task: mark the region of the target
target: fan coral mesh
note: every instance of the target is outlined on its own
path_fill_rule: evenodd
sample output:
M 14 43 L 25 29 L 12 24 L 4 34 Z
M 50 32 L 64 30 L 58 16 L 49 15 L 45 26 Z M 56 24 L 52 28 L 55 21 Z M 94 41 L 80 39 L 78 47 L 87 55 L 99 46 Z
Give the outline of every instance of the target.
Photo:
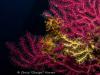
M 50 1 L 49 4 L 50 5 L 49 10 L 44 12 L 45 15 L 48 16 L 53 16 L 57 18 L 61 18 L 63 20 L 62 27 L 62 31 L 67 34 L 69 34 L 70 37 L 80 37 L 84 39 L 90 39 L 93 34 L 92 34 L 95 29 L 96 26 L 98 25 L 100 28 L 100 24 L 92 23 L 96 20 L 98 20 L 99 23 L 100 19 L 100 0 L 48 0 Z
M 20 67 L 24 69 L 30 69 L 38 71 L 43 71 L 47 70 L 48 71 L 52 71 L 58 74 L 69 75 L 96 75 L 100 74 L 100 0 L 49 0 L 49 10 L 44 11 L 43 14 L 43 15 L 45 18 L 46 32 L 48 33 L 44 36 L 39 36 L 35 37 L 34 35 L 29 32 L 28 31 L 24 37 L 20 37 L 19 42 L 17 44 L 9 42 L 6 43 L 7 47 L 10 49 L 11 59 L 13 62 L 15 64 Z

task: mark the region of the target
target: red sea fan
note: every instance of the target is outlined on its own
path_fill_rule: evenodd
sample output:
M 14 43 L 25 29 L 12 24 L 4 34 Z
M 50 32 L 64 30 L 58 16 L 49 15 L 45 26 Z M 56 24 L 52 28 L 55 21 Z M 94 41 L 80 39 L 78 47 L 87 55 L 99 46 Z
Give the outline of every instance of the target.
M 71 75 L 81 75 L 79 74 L 88 75 L 92 75 L 91 72 L 91 71 L 96 69 L 94 68 L 95 66 L 100 68 L 100 66 L 98 63 L 97 66 L 94 62 L 93 64 L 90 63 L 86 64 L 88 63 L 80 64 L 80 65 L 75 62 L 73 58 L 69 56 L 65 56 L 62 54 L 56 53 L 55 51 L 56 57 L 57 58 L 53 58 L 52 55 L 51 55 L 46 52 L 42 51 L 42 46 L 43 48 L 41 41 L 42 39 L 41 38 L 37 40 L 35 36 L 34 38 L 29 32 L 27 32 L 25 37 L 21 37 L 20 40 L 19 45 L 15 45 L 14 43 L 11 43 L 7 42 L 6 44 L 7 46 L 11 51 L 10 50 L 11 54 L 11 59 L 14 64 L 24 69 L 31 69 L 39 71 L 45 71 L 46 69 L 50 69 L 58 74 Z
M 99 20 L 100 22 L 100 0 L 49 0 L 49 10 L 44 12 L 43 14 L 46 16 L 53 16 L 57 18 L 61 18 L 63 21 L 62 25 L 61 23 L 61 28 L 62 32 L 67 34 L 72 37 L 81 37 L 85 39 L 88 37 L 89 38 L 93 36 L 92 34 L 93 32 L 92 33 L 93 29 L 95 31 L 96 26 L 99 26 L 100 28 Z M 96 22 L 97 19 L 98 21 L 98 23 L 94 23 Z
M 6 44 L 9 49 L 10 49 L 11 59 L 14 64 L 24 69 L 30 69 L 38 71 L 42 71 L 49 70 L 55 72 L 59 74 L 68 75 L 95 75 L 100 74 L 100 71 L 96 70 L 99 69 L 100 69 L 100 48 L 99 46 L 100 40 L 95 41 L 95 37 L 99 38 L 100 36 L 100 10 L 99 6 L 100 0 L 49 0 L 50 8 L 49 10 L 44 12 L 43 14 L 48 18 L 50 18 L 50 22 L 48 20 L 46 27 L 54 29 L 55 30 L 48 30 L 48 34 L 44 36 L 40 37 L 41 36 L 36 37 L 31 34 L 28 31 L 24 37 L 20 37 L 19 42 L 20 43 L 15 43 L 7 42 Z M 75 41 L 71 38 L 72 39 L 68 38 L 71 37 L 75 37 L 76 41 L 77 39 L 81 39 L 77 37 L 81 37 L 86 41 L 84 41 L 86 44 L 86 49 L 87 47 L 87 42 L 93 41 L 93 47 L 93 51 L 89 52 L 94 54 L 95 58 L 88 60 L 89 58 L 88 52 L 87 51 L 86 56 L 83 56 L 85 54 L 82 54 L 82 58 L 87 56 L 87 58 L 85 58 L 89 61 L 85 61 L 82 63 L 77 63 L 74 56 L 72 56 L 69 54 L 64 55 L 63 50 L 63 49 L 67 51 L 68 50 L 66 49 L 71 50 L 71 47 L 67 47 L 67 45 L 65 49 L 63 44 L 64 42 L 66 46 L 67 44 L 65 43 L 70 43 L 66 41 Z M 88 42 L 89 49 L 91 49 L 92 47 Z M 56 22 L 56 17 L 58 19 L 60 23 L 59 24 L 57 20 Z M 83 48 L 79 47 L 80 52 L 85 46 Z M 66 35 L 70 36 L 69 37 L 66 36 L 62 36 L 63 34 Z M 73 47 L 75 45 L 74 43 Z M 78 50 L 78 49 L 79 48 L 75 49 Z M 57 25 L 58 27 L 55 26 Z M 94 46 L 95 43 L 95 48 Z M 53 17 L 51 18 L 49 17 Z M 54 33 L 55 35 L 53 35 Z M 50 35 L 50 39 L 49 37 Z M 81 41 L 83 41 L 82 39 Z M 78 54 L 80 55 L 80 53 Z M 55 33 L 56 31 L 56 34 Z M 87 41 L 88 40 L 90 41 Z M 80 58 L 81 56 L 79 57 Z
M 41 45 L 43 45 L 41 41 L 42 41 L 42 37 L 39 37 L 38 35 L 38 39 L 34 36 L 31 35 L 31 33 L 27 32 L 25 36 L 24 37 L 20 37 L 19 42 L 18 44 L 13 43 L 9 42 L 6 43 L 6 45 L 8 48 L 9 49 L 10 49 L 11 62 L 21 68 L 26 69 L 30 69 L 38 71 L 43 71 L 47 69 L 48 66 L 49 70 L 51 68 L 52 70 L 55 66 L 57 64 L 53 61 L 56 61 L 51 57 L 53 56 L 51 56 L 47 53 L 43 51 L 42 50 L 43 46 Z
M 39 61 L 42 61 L 41 57 L 42 57 L 42 52 L 41 54 L 40 48 L 37 47 L 36 38 L 37 37 L 33 37 L 29 32 L 27 32 L 25 37 L 22 37 L 18 40 L 20 40 L 19 44 L 17 45 L 13 43 L 8 42 L 6 43 L 7 47 L 12 51 L 10 51 L 11 57 L 11 61 L 12 59 L 13 63 L 18 65 L 19 66 L 23 68 L 29 68 L 29 69 L 33 68 L 36 64 L 39 64 Z M 42 47 L 40 43 L 39 45 Z M 37 60 L 40 59 L 41 59 L 41 60 Z M 38 63 L 36 62 L 38 61 Z

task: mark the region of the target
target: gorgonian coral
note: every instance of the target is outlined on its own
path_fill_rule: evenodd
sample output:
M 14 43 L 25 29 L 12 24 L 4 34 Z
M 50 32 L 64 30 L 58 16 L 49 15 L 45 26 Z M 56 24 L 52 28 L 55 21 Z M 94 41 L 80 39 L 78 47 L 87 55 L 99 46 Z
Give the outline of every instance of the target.
M 100 69 L 100 21 L 100 9 L 99 5 L 100 1 L 98 0 L 49 0 L 49 10 L 44 12 L 43 14 L 45 18 L 46 32 L 48 33 L 44 36 L 38 36 L 38 38 L 32 35 L 31 33 L 27 32 L 25 36 L 20 38 L 20 40 L 19 44 L 16 44 L 8 42 L 6 44 L 9 49 L 11 49 L 11 59 L 13 62 L 14 63 L 23 68 L 27 68 L 35 70 L 40 71 L 50 70 L 55 72 L 59 74 L 70 75 L 96 75 L 100 74 L 100 71 L 97 69 Z
M 62 25 L 61 23 L 62 27 L 61 25 L 62 29 L 62 32 L 67 33 L 65 34 L 69 34 L 70 37 L 80 37 L 86 40 L 86 39 L 90 39 L 93 35 L 93 31 L 95 31 L 95 27 L 99 26 L 100 28 L 100 22 L 99 24 L 100 18 L 100 0 L 48 0 L 50 1 L 49 4 L 50 5 L 49 10 L 44 12 L 44 15 L 49 16 L 53 16 L 57 18 L 61 18 L 63 21 Z M 94 23 L 94 22 L 98 22 L 99 23 Z
M 7 42 L 6 44 L 9 49 L 11 49 L 10 53 L 11 55 L 11 60 L 13 60 L 13 62 L 19 66 L 23 67 L 24 68 L 28 68 L 32 67 L 32 64 L 35 64 L 37 59 L 37 58 L 34 57 L 38 57 L 39 54 L 41 54 L 40 50 L 38 49 L 39 45 L 38 47 L 34 44 L 36 44 L 35 41 L 36 43 L 36 38 L 31 36 L 31 34 L 30 33 L 26 33 L 26 37 L 25 35 L 26 39 L 23 37 L 20 38 L 20 42 L 19 45 L 15 45 L 17 44 Z M 27 46 L 28 44 L 29 46 L 30 47 Z M 26 40 L 27 38 L 27 42 Z
M 35 39 L 37 38 L 33 36 L 29 33 L 30 32 L 26 33 L 25 37 L 22 37 L 21 36 L 19 45 L 14 45 L 16 44 L 10 43 L 8 41 L 7 45 L 11 50 L 11 58 L 14 63 L 23 68 L 27 68 L 32 69 L 39 71 L 43 71 L 47 69 L 47 68 L 50 69 L 55 72 L 58 73 L 70 75 L 77 75 L 81 74 L 85 75 L 89 74 L 91 75 L 93 67 L 100 67 L 99 62 L 92 53 L 94 50 L 94 45 L 91 41 L 89 44 L 87 44 L 81 41 L 81 39 L 71 39 L 66 36 L 68 35 L 63 35 L 59 30 L 59 34 L 54 35 L 56 30 L 55 29 L 53 34 L 50 33 L 43 37 L 39 37 L 39 39 Z M 51 26 L 50 24 L 52 24 L 51 21 L 49 20 L 47 20 L 47 25 L 51 27 L 49 30 L 56 26 L 57 24 L 54 22 L 52 22 L 56 24 L 55 26 Z M 50 23 L 48 22 L 49 21 L 50 21 Z M 89 63 L 84 63 L 87 62 Z M 91 63 L 94 62 L 96 63 Z M 55 22 L 55 19 L 54 20 Z
M 68 56 L 58 52 L 59 51 L 54 51 L 54 52 L 53 54 L 50 50 L 51 53 L 50 53 L 47 51 L 48 49 L 46 51 L 41 49 L 45 49 L 43 48 L 42 39 L 39 39 L 37 43 L 36 42 L 36 38 L 31 36 L 31 34 L 30 33 L 26 33 L 26 36 L 25 37 L 21 37 L 20 39 L 20 43 L 19 44 L 21 45 L 16 45 L 13 43 L 6 43 L 9 49 L 10 47 L 11 51 L 11 58 L 13 62 L 14 63 L 23 68 L 27 68 L 32 69 L 39 71 L 42 71 L 48 69 L 46 68 L 51 69 L 53 70 L 51 71 L 53 71 L 60 74 L 60 73 L 62 74 L 71 75 L 69 74 L 75 75 L 75 74 L 77 75 L 82 74 L 86 75 L 87 74 L 91 74 L 92 68 L 96 66 L 97 67 L 98 67 L 100 66 L 94 63 L 92 64 L 93 61 L 92 60 L 91 63 L 86 63 L 80 64 L 80 65 L 76 63 L 74 59 L 68 55 Z M 89 62 L 91 61 L 89 61 L 87 61 Z
M 84 62 L 87 58 L 88 56 L 89 59 L 93 59 L 94 57 L 92 54 L 92 53 L 94 49 L 94 44 L 91 40 L 88 44 L 84 42 L 80 39 L 73 39 L 67 38 L 69 37 L 65 34 L 62 34 L 62 33 L 59 28 L 57 29 L 54 28 L 60 25 L 58 25 L 58 24 L 54 22 L 56 20 L 52 19 L 53 21 L 48 20 L 47 23 L 47 28 L 51 28 L 48 30 L 53 29 L 55 29 L 50 32 L 54 32 L 52 34 L 48 34 L 49 36 L 52 35 L 51 37 L 52 41 L 51 43 L 51 40 L 47 40 L 46 44 L 47 43 L 49 42 L 49 45 L 54 45 L 50 47 L 54 47 L 54 46 L 58 47 L 55 45 L 54 44 L 58 44 L 58 42 L 56 43 L 56 41 L 61 41 L 59 42 L 61 43 L 63 47 L 61 51 L 59 52 L 61 52 L 65 55 L 70 55 L 75 57 L 77 62 L 80 63 Z M 60 33 L 56 35 L 55 34 L 54 36 L 55 32 L 58 33 Z M 49 50 L 48 46 L 47 48 L 46 46 L 47 50 Z M 49 39 L 49 37 L 45 37 L 48 39 Z M 54 25 L 55 23 L 55 27 Z M 48 22 L 49 21 L 51 22 Z M 57 31 L 58 29 L 58 32 Z

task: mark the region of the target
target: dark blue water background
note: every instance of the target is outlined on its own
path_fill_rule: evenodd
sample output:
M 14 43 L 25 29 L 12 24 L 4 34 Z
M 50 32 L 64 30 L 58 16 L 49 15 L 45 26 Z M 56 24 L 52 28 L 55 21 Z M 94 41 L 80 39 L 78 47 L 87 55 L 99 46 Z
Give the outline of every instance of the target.
M 42 16 L 41 17 L 42 12 L 48 8 L 48 4 L 47 0 L 1 0 L 0 3 L 0 73 L 1 71 L 0 75 L 4 75 L 4 73 L 7 73 L 7 75 L 13 72 L 14 71 L 16 71 L 16 68 L 13 67 L 9 61 L 9 50 L 7 49 L 6 48 L 4 44 L 7 41 L 14 41 L 18 40 L 19 36 L 23 36 L 27 30 L 35 34 L 35 35 L 39 35 L 44 34 L 45 30 L 45 27 L 43 23 L 44 20 Z

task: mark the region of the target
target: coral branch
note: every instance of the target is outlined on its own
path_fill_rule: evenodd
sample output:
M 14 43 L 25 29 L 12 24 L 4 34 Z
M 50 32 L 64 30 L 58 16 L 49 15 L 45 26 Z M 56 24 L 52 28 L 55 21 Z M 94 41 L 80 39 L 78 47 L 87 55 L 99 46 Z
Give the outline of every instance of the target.
M 46 32 L 49 33 L 44 36 L 38 36 L 36 37 L 32 34 L 28 32 L 26 34 L 24 37 L 20 37 L 19 42 L 18 44 L 7 42 L 6 44 L 9 49 L 10 49 L 11 59 L 13 63 L 22 68 L 35 70 L 39 71 L 43 71 L 48 70 L 53 71 L 59 74 L 68 75 L 92 75 L 92 74 L 96 75 L 100 74 L 100 70 L 98 72 L 98 69 L 100 69 L 100 7 L 100 0 L 49 0 L 49 10 L 45 10 L 43 14 L 46 20 L 45 19 L 46 31 Z

